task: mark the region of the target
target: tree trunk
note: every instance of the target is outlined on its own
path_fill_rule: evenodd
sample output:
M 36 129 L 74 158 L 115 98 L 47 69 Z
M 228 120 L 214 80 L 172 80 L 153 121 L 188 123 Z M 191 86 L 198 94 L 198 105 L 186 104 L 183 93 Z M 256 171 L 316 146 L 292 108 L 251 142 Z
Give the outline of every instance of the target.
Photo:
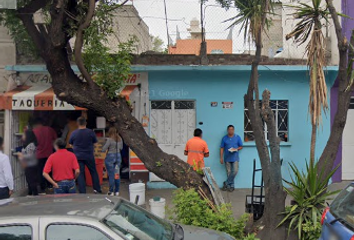
M 313 123 L 312 124 L 312 128 L 311 139 L 310 156 L 310 161 L 311 165 L 314 165 L 315 159 L 315 153 L 316 143 L 317 129 L 317 125 Z
M 66 49 L 66 46 L 70 38 L 64 30 L 65 20 L 65 13 L 68 2 L 61 0 L 54 0 L 50 8 L 51 20 L 51 24 L 49 28 L 48 38 L 39 32 L 35 26 L 31 14 L 27 14 L 19 15 L 26 29 L 34 42 L 46 64 L 48 71 L 52 78 L 52 84 L 55 94 L 62 100 L 74 105 L 92 110 L 97 114 L 103 116 L 110 122 L 114 123 L 125 142 L 139 157 L 145 165 L 148 170 L 154 173 L 161 178 L 179 187 L 186 189 L 201 187 L 208 197 L 212 200 L 209 188 L 204 182 L 201 175 L 195 172 L 191 166 L 174 155 L 170 155 L 162 151 L 158 146 L 155 140 L 149 137 L 139 121 L 131 115 L 130 109 L 125 98 L 110 99 L 98 85 L 82 81 L 72 70 Z M 18 11 L 34 13 L 36 9 L 27 9 L 25 8 Z M 35 1 L 38 5 L 41 1 Z
M 266 226 L 259 232 L 259 237 L 263 240 L 286 239 L 286 230 L 285 226 L 277 227 L 283 217 L 279 214 L 285 210 L 285 202 L 286 194 L 283 189 L 280 156 L 280 141 L 276 133 L 276 126 L 274 120 L 274 115 L 269 105 L 270 92 L 265 90 L 263 95 L 262 112 L 260 109 L 258 77 L 259 79 L 258 68 L 261 59 L 262 43 L 262 33 L 265 21 L 266 14 L 264 14 L 261 27 L 256 35 L 255 44 L 256 42 L 256 54 L 252 63 L 252 70 L 245 100 L 248 110 L 255 138 L 256 145 L 262 168 L 265 190 L 265 210 L 262 218 L 260 221 Z M 265 137 L 261 115 L 267 124 L 269 136 L 269 142 L 271 154 L 269 152 Z M 269 4 L 268 0 L 265 4 Z
M 319 160 L 318 169 L 319 174 L 323 171 L 323 177 L 327 176 L 331 172 L 334 167 L 334 161 L 335 161 L 339 146 L 341 142 L 344 129 L 346 123 L 348 108 L 349 110 L 350 101 L 353 91 L 353 85 L 350 80 L 351 74 L 348 74 L 348 67 L 352 72 L 353 66 L 348 66 L 348 58 L 353 60 L 354 56 L 353 48 L 351 47 L 349 48 L 348 41 L 344 35 L 341 26 L 337 12 L 333 5 L 333 0 L 326 0 L 327 4 L 333 20 L 336 31 L 337 38 L 338 42 L 338 47 L 340 56 L 338 78 L 337 76 L 338 86 L 338 90 L 337 111 L 334 118 L 330 135 L 327 143 L 321 156 Z M 354 29 L 351 34 L 350 45 L 354 47 Z M 348 47 L 350 52 L 348 54 Z

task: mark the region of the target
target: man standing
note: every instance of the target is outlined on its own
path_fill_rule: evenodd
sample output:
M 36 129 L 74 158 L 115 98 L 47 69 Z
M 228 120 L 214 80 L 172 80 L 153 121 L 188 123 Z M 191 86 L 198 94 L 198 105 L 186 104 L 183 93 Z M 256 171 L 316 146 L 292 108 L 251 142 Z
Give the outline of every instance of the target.
M 76 158 L 75 154 L 65 149 L 66 145 L 65 141 L 61 139 L 57 139 L 54 144 L 54 149 L 55 147 L 56 152 L 51 155 L 48 159 L 43 171 L 43 176 L 53 185 L 55 194 L 63 194 L 76 193 L 76 186 L 75 179 L 79 176 L 80 172 L 80 168 Z M 48 174 L 52 172 L 53 178 Z
M 73 150 L 78 160 L 80 168 L 80 174 L 78 178 L 79 190 L 80 193 L 86 193 L 85 170 L 85 166 L 87 166 L 92 178 L 93 188 L 95 193 L 102 193 L 97 172 L 96 167 L 94 155 L 94 144 L 98 142 L 94 132 L 90 129 L 87 129 L 86 126 L 87 123 L 85 117 L 79 117 L 77 121 L 78 125 L 78 129 L 72 132 L 72 134 L 68 142 L 73 146 Z
M 209 157 L 209 150 L 207 144 L 202 138 L 202 130 L 200 129 L 195 129 L 194 133 L 194 137 L 189 140 L 188 141 L 185 148 L 184 155 L 188 156 L 188 160 L 187 161 L 194 169 L 195 170 L 200 170 L 204 168 L 205 166 L 204 161 L 204 157 Z
M 221 142 L 220 151 L 220 163 L 222 164 L 225 162 L 227 174 L 227 179 L 223 184 L 223 188 L 221 189 L 225 191 L 227 190 L 231 192 L 234 190 L 234 180 L 238 172 L 239 166 L 239 150 L 243 149 L 243 144 L 240 136 L 236 135 L 234 132 L 234 126 L 230 124 L 227 128 L 228 135 L 224 136 Z
M 12 195 L 14 187 L 13 177 L 9 157 L 3 153 L 3 149 L 4 141 L 2 137 L 0 137 L 0 200 L 9 198 Z
M 52 185 L 50 183 L 46 181 L 42 174 L 44 167 L 48 158 L 53 152 L 53 144 L 57 137 L 57 135 L 54 129 L 48 126 L 44 126 L 43 124 L 43 120 L 39 118 L 38 118 L 34 120 L 33 125 L 33 131 L 36 137 L 38 145 L 37 146 L 36 156 L 38 160 L 38 167 L 39 179 L 41 191 L 42 194 L 44 194 L 47 186 L 48 187 Z

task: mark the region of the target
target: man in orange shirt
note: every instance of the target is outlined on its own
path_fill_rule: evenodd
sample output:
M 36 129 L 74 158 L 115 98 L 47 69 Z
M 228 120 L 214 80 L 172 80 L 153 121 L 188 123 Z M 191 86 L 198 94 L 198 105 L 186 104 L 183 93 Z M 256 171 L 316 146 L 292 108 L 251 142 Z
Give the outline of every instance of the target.
M 209 150 L 207 144 L 202 138 L 202 130 L 200 129 L 195 129 L 194 133 L 194 137 L 189 140 L 188 141 L 186 145 L 184 153 L 188 158 L 187 162 L 192 166 L 193 166 L 194 170 L 199 170 L 204 168 L 205 166 L 204 161 L 204 157 L 209 157 Z

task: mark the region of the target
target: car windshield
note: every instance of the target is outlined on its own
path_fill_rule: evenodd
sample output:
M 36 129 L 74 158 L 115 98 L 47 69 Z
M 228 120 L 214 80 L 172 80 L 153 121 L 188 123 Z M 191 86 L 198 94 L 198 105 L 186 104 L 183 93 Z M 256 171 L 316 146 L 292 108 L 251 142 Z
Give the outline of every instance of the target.
M 340 192 L 340 193 L 335 199 L 331 205 L 330 210 L 330 211 L 334 216 L 335 217 L 344 221 L 346 225 L 352 229 L 354 229 L 354 184 L 350 184 L 347 188 Z
M 113 230 L 119 233 L 123 233 L 127 239 L 132 240 L 171 240 L 173 237 L 173 229 L 172 225 L 168 222 L 163 220 L 156 217 L 152 214 L 139 208 L 134 205 L 130 203 L 125 201 L 121 201 L 103 221 L 103 222 Z

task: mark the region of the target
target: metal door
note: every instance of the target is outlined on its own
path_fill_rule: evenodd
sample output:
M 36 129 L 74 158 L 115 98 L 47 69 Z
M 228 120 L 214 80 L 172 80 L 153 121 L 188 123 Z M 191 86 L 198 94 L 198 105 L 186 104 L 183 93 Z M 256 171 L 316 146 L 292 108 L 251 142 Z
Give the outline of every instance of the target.
M 195 102 L 193 101 L 177 100 L 179 101 L 166 100 L 168 101 L 151 101 L 150 134 L 156 140 L 160 147 L 164 152 L 178 156 L 181 160 L 187 161 L 187 159 L 184 155 L 184 150 L 187 140 L 192 137 L 196 125 Z M 159 178 L 154 174 L 150 173 L 150 181 L 163 181 Z
M 354 157 L 353 159 L 354 153 L 354 109 L 349 109 L 347 116 L 347 121 L 344 130 L 343 134 L 342 161 L 342 180 L 354 180 Z M 353 99 L 351 101 L 351 108 L 354 108 Z

